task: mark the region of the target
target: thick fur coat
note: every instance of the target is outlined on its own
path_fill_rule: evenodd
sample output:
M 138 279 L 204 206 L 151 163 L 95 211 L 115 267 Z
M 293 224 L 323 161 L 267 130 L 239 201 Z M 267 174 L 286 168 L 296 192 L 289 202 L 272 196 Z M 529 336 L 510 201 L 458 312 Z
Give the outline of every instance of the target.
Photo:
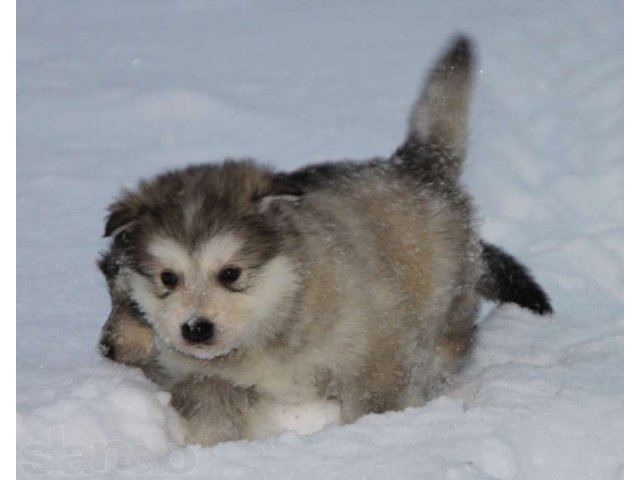
M 148 376 L 172 392 L 172 404 L 180 415 L 179 432 L 185 442 L 209 445 L 220 441 L 263 436 L 282 429 L 274 419 L 282 410 L 295 411 L 310 406 L 326 412 L 329 420 L 349 424 L 364 414 L 418 406 L 439 393 L 449 377 L 461 367 L 471 346 L 480 296 L 499 301 L 514 301 L 542 314 L 552 311 L 545 294 L 516 259 L 478 238 L 472 199 L 458 181 L 466 150 L 467 128 L 474 62 L 470 41 L 459 37 L 433 68 L 411 113 L 407 139 L 390 158 L 316 165 L 291 173 L 279 173 L 246 159 L 167 172 L 125 192 L 110 206 L 105 233 L 113 242 L 99 264 L 108 281 L 114 308 L 103 330 L 103 353 L 119 361 L 143 367 Z

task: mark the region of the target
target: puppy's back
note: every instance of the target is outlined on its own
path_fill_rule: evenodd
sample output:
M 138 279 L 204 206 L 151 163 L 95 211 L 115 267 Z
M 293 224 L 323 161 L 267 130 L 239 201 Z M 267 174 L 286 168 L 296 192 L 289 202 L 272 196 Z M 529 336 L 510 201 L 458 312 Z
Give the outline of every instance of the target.
M 478 300 L 475 290 L 478 273 L 478 244 L 472 229 L 473 215 L 469 200 L 462 190 L 454 194 L 432 190 L 402 174 L 381 164 L 336 174 L 321 187 L 307 193 L 296 214 L 297 227 L 302 231 L 306 247 L 308 267 L 303 292 L 304 318 L 310 319 L 311 331 L 306 339 L 307 346 L 323 353 L 327 366 L 345 377 L 344 383 L 358 385 L 364 390 L 365 411 L 384 411 L 422 402 L 436 379 L 454 369 L 469 344 Z

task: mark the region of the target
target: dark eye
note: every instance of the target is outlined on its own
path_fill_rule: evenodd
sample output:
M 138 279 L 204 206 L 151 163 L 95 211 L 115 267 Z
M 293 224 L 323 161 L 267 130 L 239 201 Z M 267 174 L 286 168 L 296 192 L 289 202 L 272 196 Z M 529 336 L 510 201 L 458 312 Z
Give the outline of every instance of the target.
M 114 240 L 114 244 L 118 246 L 126 246 L 129 241 L 129 235 L 127 231 L 122 231 L 115 236 Z
M 162 272 L 161 271 L 160 278 L 163 285 L 169 288 L 175 288 L 178 282 L 178 278 L 176 274 L 170 270 L 166 270 Z
M 241 269 L 237 267 L 227 267 L 220 272 L 219 276 L 219 280 L 224 283 L 232 283 L 236 281 L 240 277 L 241 273 Z

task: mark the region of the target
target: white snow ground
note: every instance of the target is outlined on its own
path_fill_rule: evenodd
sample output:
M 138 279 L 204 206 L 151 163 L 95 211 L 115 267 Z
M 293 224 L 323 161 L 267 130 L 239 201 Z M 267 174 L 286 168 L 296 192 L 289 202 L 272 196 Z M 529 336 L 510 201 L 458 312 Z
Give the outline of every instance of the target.
M 21 0 L 18 5 L 17 94 L 17 270 L 17 467 L 19 476 L 80 474 L 96 479 L 187 472 L 189 478 L 313 478 L 554 479 L 621 479 L 623 475 L 623 72 L 622 1 L 583 0 L 391 2 L 295 2 L 142 0 L 138 1 Z M 465 177 L 483 215 L 483 237 L 507 248 L 530 266 L 551 295 L 558 314 L 543 319 L 511 306 L 486 311 L 471 363 L 450 393 L 416 410 L 368 416 L 350 426 L 331 426 L 309 437 L 288 433 L 258 442 L 234 442 L 210 448 L 179 448 L 164 441 L 168 397 L 137 371 L 105 361 L 96 352 L 97 336 L 109 309 L 108 295 L 93 260 L 106 243 L 100 238 L 105 207 L 122 186 L 132 186 L 138 178 L 192 162 L 249 154 L 288 170 L 312 161 L 390 153 L 403 138 L 406 116 L 424 72 L 455 31 L 467 32 L 477 41 L 481 63 L 474 106 L 471 144 Z

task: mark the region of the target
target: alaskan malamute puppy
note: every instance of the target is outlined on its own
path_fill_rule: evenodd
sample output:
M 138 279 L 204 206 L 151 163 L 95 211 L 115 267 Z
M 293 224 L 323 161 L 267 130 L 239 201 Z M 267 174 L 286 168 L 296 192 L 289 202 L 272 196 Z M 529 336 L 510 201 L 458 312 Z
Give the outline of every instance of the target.
M 108 279 L 114 307 L 104 331 L 107 355 L 115 356 L 117 348 L 120 361 L 144 367 L 149 376 L 172 392 L 172 403 L 181 415 L 185 442 L 211 444 L 226 440 L 257 437 L 278 431 L 276 418 L 282 410 L 295 412 L 310 407 L 323 409 L 338 422 L 350 423 L 364 414 L 420 405 L 440 391 L 445 380 L 460 367 L 471 344 L 480 296 L 519 303 L 543 314 L 552 311 L 545 294 L 515 259 L 478 239 L 471 199 L 458 180 L 466 148 L 468 111 L 472 83 L 473 59 L 469 41 L 460 37 L 437 63 L 411 113 L 408 138 L 391 158 L 313 166 L 285 175 L 247 160 L 188 167 L 141 182 L 137 190 L 124 192 L 111 207 L 104 234 L 113 238 L 111 249 L 100 264 Z

